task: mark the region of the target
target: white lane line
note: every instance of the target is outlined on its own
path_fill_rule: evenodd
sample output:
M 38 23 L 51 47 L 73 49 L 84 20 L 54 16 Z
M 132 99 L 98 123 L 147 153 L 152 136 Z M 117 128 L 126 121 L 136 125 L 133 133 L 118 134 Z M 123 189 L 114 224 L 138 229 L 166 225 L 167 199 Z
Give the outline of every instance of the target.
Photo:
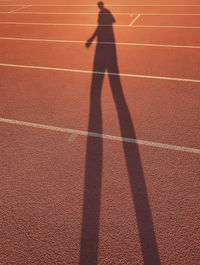
M 164 26 L 156 25 L 133 25 L 132 27 L 148 28 L 175 28 L 190 29 L 200 29 L 200 26 L 166 26 L 162 25 Z
M 82 26 L 84 27 L 89 26 L 95 27 L 99 25 L 95 24 L 77 24 L 59 23 L 41 23 L 23 22 L 11 22 L 7 21 L 9 22 L 0 22 L 0 24 L 15 25 L 36 25 L 59 26 Z M 148 27 L 157 28 L 175 28 L 192 29 L 200 29 L 200 26 L 165 26 L 147 25 L 132 25 L 132 28 L 136 27 L 143 28 L 150 28 Z M 130 28 L 130 26 L 128 25 L 123 25 L 117 24 L 119 25 L 112 25 L 115 27 L 125 27 Z M 109 25 L 100 25 L 98 26 L 104 27 L 111 26 Z
M 94 41 L 93 43 L 95 44 L 100 43 L 100 44 L 117 45 L 135 46 L 141 46 L 154 47 L 158 47 L 175 48 L 182 48 L 199 49 L 200 47 L 200 46 L 193 46 L 175 45 L 156 44 L 138 43 L 130 43 L 112 42 L 98 42 Z M 81 43 L 85 44 L 86 41 L 84 40 L 77 41 L 69 40 L 57 40 L 41 39 L 23 38 L 16 38 L 4 37 L 0 37 L 0 40 L 6 40 L 23 41 L 27 41 L 44 42 L 48 42 L 65 43 Z
M 12 14 L 17 11 L 20 10 L 24 9 L 28 7 L 30 7 L 30 5 L 25 5 L 27 6 L 24 6 L 20 8 L 18 8 L 14 10 L 8 12 L 6 13 Z
M 56 71 L 71 72 L 79 73 L 92 74 L 101 74 L 99 75 L 106 74 L 103 72 L 93 71 L 89 70 L 71 69 L 62 68 L 50 67 L 34 66 L 26 65 L 22 65 L 10 64 L 0 63 L 0 66 L 9 67 L 23 68 L 30 69 L 50 70 Z M 132 74 L 116 73 L 108 73 L 108 75 L 115 76 L 132 77 L 139 78 L 152 79 L 165 80 L 174 81 L 187 82 L 200 83 L 200 80 L 191 79 L 187 79 L 170 77 L 153 76 L 145 75 Z
M 100 13 L 98 12 L 31 12 L 27 11 L 25 12 L 16 12 L 13 14 L 44 14 L 48 15 L 52 14 L 59 15 L 97 15 Z M 147 15 L 160 16 L 200 16 L 200 14 L 194 14 L 174 13 L 139 13 L 140 15 L 144 15 L 149 16 Z M 124 15 L 129 16 L 138 15 L 138 13 L 122 13 L 112 12 L 113 15 Z M 9 12 L 0 12 L 0 14 L 6 14 Z M 101 14 L 105 15 L 109 15 L 106 13 L 101 13 Z
M 200 5 L 169 5 L 136 5 L 138 4 L 132 5 L 128 4 L 126 5 L 106 4 L 106 6 L 127 7 L 158 7 L 200 7 Z M 50 6 L 55 7 L 53 6 L 60 7 L 67 6 L 76 7 L 87 6 L 85 7 L 92 6 L 97 7 L 97 5 L 96 4 L 92 4 L 88 5 L 89 4 L 84 5 L 80 5 L 64 4 L 66 5 L 60 4 L 31 4 L 31 6 L 39 6 L 46 7 Z M 19 4 L 9 4 L 1 5 L 0 3 L 0 6 L 22 6 Z
M 138 14 L 132 21 L 129 25 L 130 26 L 132 26 L 137 19 L 142 15 L 140 14 Z
M 14 14 L 29 14 L 27 15 L 31 14 L 42 15 L 40 14 L 49 15 L 55 15 L 53 14 L 58 15 L 97 15 L 100 13 L 98 12 L 77 12 L 79 13 L 75 12 L 32 12 L 26 11 L 28 12 L 17 12 Z M 128 16 L 131 14 L 129 13 L 116 13 L 114 12 L 111 14 L 116 15 L 124 15 Z M 6 14 L 9 12 L 0 12 L 0 14 Z M 101 13 L 101 15 L 110 15 L 107 13 Z
M 30 127 L 34 128 L 43 129 L 65 133 L 68 133 L 74 135 L 88 136 L 100 138 L 117 141 L 130 143 L 135 144 L 142 145 L 159 148 L 171 150 L 187 152 L 191 153 L 200 154 L 200 149 L 186 147 L 182 146 L 172 145 L 155 142 L 141 140 L 130 138 L 128 138 L 103 134 L 98 133 L 72 129 L 68 128 L 65 128 L 35 123 L 16 120 L 3 118 L 0 118 L 0 122 L 18 125 Z
M 31 22 L 13 22 L 7 21 L 9 22 L 0 22 L 0 24 L 9 24 L 14 25 L 12 24 L 21 25 L 40 25 L 61 26 L 89 26 L 95 27 L 98 26 L 97 24 L 76 24 L 70 23 L 72 24 L 68 23 L 47 23 Z M 128 25 L 113 25 L 116 27 L 128 27 Z M 105 26 L 109 26 L 111 25 L 98 25 L 104 27 Z
M 183 13 L 140 13 L 141 15 L 145 15 L 149 16 L 147 15 L 160 16 L 198 16 L 200 15 L 199 13 L 193 14 L 195 13 L 190 14 L 186 13 L 187 14 Z M 23 13 L 27 13 L 29 12 L 25 12 Z
M 68 140 L 72 142 L 73 141 L 77 138 L 78 134 L 73 133 L 69 136 Z

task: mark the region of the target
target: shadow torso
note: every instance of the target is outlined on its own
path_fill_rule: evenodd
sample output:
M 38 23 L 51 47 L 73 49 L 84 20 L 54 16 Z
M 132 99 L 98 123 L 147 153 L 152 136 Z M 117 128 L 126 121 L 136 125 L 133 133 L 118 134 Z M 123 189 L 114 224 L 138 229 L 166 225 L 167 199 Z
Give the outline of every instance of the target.
M 115 41 L 114 33 L 113 28 L 113 24 L 115 21 L 115 19 L 111 13 L 108 9 L 104 8 L 99 13 L 98 21 L 97 40 L 97 44 L 95 58 L 94 67 L 96 71 L 103 71 L 103 73 L 106 69 L 110 72 L 116 72 L 117 58 L 116 54 Z M 110 44 L 104 44 L 106 43 L 104 42 L 108 43 Z

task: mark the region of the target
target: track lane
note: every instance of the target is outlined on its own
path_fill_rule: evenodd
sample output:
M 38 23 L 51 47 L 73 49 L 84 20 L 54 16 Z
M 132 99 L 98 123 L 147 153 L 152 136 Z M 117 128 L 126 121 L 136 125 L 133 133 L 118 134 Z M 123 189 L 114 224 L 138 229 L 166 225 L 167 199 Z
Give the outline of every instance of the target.
M 128 74 L 135 74 L 159 76 L 169 77 L 194 79 L 199 80 L 200 78 L 198 69 L 200 58 L 200 51 L 196 49 L 173 49 L 169 48 L 164 49 L 160 47 L 126 46 L 125 48 L 122 46 L 118 46 L 118 61 L 121 73 Z M 13 50 L 13 40 L 0 40 L 1 45 L 0 58 L 1 63 L 50 67 L 57 67 L 70 69 L 87 70 L 92 70 L 93 58 L 95 50 L 95 45 L 92 45 L 91 49 L 87 49 L 82 43 L 47 43 L 35 42 L 33 43 L 25 41 L 15 41 Z M 131 65 L 127 63 L 129 61 L 133 62 Z
M 78 24 L 97 24 L 98 13 L 89 15 L 80 14 L 82 15 L 66 14 L 59 14 L 61 15 L 55 14 L 48 14 L 44 15 L 38 14 L 28 14 L 28 12 L 26 13 L 20 14 L 16 13 L 6 14 L 0 14 L 0 22 L 18 22 L 27 23 L 25 22 L 34 23 L 49 23 Z M 134 19 L 135 15 L 131 17 L 130 15 L 117 15 L 116 13 L 115 17 L 116 21 L 115 25 L 127 25 Z
M 149 25 L 168 26 L 200 26 L 200 16 L 193 16 L 188 15 L 184 16 L 185 15 L 180 16 L 172 15 L 174 16 L 166 15 L 165 16 L 159 15 L 155 15 L 157 16 L 151 15 L 144 15 L 146 16 L 141 15 L 139 19 L 133 24 L 138 25 Z
M 115 28 L 116 43 L 117 42 L 129 43 L 133 42 L 146 43 L 181 45 L 196 45 L 200 46 L 199 33 L 200 35 L 200 29 L 184 29 L 162 28 L 138 28 L 128 27 L 126 28 Z M 73 30 L 71 30 L 71 26 L 65 26 L 33 25 L 11 25 L 1 24 L 0 36 L 3 37 L 35 38 L 39 38 L 65 40 L 87 40 L 91 34 L 95 29 L 95 27 L 91 27 L 73 26 Z M 187 38 L 184 37 L 187 35 Z
M 40 130 L 1 124 L 1 145 L 3 144 L 3 155 L 0 160 L 3 176 L 0 187 L 1 199 L 0 205 L 3 216 L 2 227 L 1 256 L 4 263 L 24 263 L 28 260 L 31 265 L 37 262 L 48 264 L 55 262 L 65 263 L 66 259 L 70 264 L 77 264 L 79 257 L 85 170 L 85 149 L 87 137 L 79 137 L 73 142 L 68 141 L 68 135 Z M 175 263 L 187 264 L 192 260 L 195 264 L 198 260 L 198 221 L 199 211 L 198 202 L 199 194 L 198 169 L 199 161 L 198 156 L 162 150 L 156 150 L 145 147 L 139 147 L 141 159 L 156 237 L 159 254 L 162 264 Z M 143 264 L 143 260 L 134 204 L 130 190 L 130 186 L 122 147 L 119 143 L 104 141 L 102 181 L 102 189 L 98 185 L 94 188 L 101 191 L 101 210 L 99 237 L 99 250 L 98 261 L 104 264 L 108 261 L 114 264 L 119 262 Z M 96 168 L 92 166 L 94 161 L 90 161 L 89 168 L 95 172 Z M 146 191 L 140 186 L 141 194 Z M 135 182 L 136 187 L 141 183 Z M 134 164 L 139 162 L 134 160 Z
M 0 116 L 6 118 L 24 121 L 33 122 L 67 128 L 87 131 L 89 110 L 90 97 L 91 75 L 87 74 L 54 72 L 43 70 L 20 69 L 0 67 L 2 75 L 1 84 L 1 92 L 2 96 L 0 102 L 1 107 Z M 171 81 L 149 80 L 133 78 L 127 78 L 121 77 L 123 89 L 130 113 L 135 125 L 136 134 L 138 139 L 188 147 L 199 148 L 199 143 L 198 139 L 199 131 L 199 88 L 196 84 Z M 103 85 L 102 93 L 103 129 L 103 133 L 116 136 L 121 136 L 117 114 L 112 95 L 110 86 L 107 76 Z
M 173 14 L 178 13 L 182 14 L 191 13 L 197 14 L 200 13 L 200 6 L 178 6 L 180 7 L 172 6 L 131 6 L 131 4 L 126 6 L 112 6 L 106 5 L 106 3 L 104 0 L 105 6 L 105 7 L 109 9 L 113 14 L 113 12 L 128 13 L 175 13 Z M 91 6 L 61 6 L 31 6 L 27 8 L 26 7 L 26 12 L 78 12 L 97 12 L 99 11 L 97 5 L 96 7 L 94 2 L 93 4 L 95 5 Z

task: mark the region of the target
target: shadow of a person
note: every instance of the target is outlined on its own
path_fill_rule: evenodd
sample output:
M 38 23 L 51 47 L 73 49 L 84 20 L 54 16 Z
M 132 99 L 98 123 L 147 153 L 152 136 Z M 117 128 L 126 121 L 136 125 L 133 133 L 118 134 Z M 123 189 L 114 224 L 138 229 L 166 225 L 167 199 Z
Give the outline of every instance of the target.
M 97 28 L 92 36 L 86 43 L 86 47 L 90 46 L 94 38 L 97 37 L 97 42 L 93 68 L 90 99 L 90 110 L 89 117 L 88 132 L 102 133 L 101 90 L 105 73 L 107 69 L 110 84 L 118 115 L 122 137 L 136 139 L 135 133 L 131 117 L 123 92 L 119 73 L 113 26 L 115 19 L 109 10 L 105 8 L 103 2 L 97 2 L 100 9 Z M 98 247 L 99 225 L 101 194 L 102 165 L 103 147 L 102 137 L 94 137 L 88 136 L 87 141 L 84 193 L 83 212 L 80 252 L 80 265 L 94 265 L 98 264 Z M 153 265 L 161 264 L 160 262 L 149 202 L 139 152 L 137 144 L 134 144 L 123 141 L 123 146 L 129 178 L 133 201 L 135 208 L 138 229 L 143 257 L 144 264 Z

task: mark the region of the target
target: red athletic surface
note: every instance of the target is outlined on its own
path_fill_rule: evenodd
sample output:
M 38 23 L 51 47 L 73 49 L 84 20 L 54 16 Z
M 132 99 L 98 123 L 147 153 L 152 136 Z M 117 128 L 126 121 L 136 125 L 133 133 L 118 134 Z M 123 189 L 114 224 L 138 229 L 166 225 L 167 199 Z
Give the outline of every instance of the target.
M 180 78 L 182 77 L 192 79 L 198 79 L 199 73 L 200 49 L 173 49 L 173 52 L 170 48 L 156 47 L 132 46 L 125 47 L 122 45 L 117 46 L 118 54 L 118 62 L 121 73 L 132 74 L 137 74 L 161 76 Z M 93 57 L 90 55 L 95 53 L 95 45 L 92 45 L 91 49 L 86 49 L 83 43 L 58 43 L 17 41 L 15 43 L 15 49 L 13 49 L 13 40 L 0 40 L 1 46 L 2 48 L 0 52 L 0 60 L 5 63 L 11 64 L 28 65 L 50 67 L 57 67 L 71 69 L 88 70 L 92 70 Z
M 108 6 L 108 8 L 112 9 L 112 13 L 164 13 L 168 13 L 177 14 L 175 13 L 182 14 L 186 13 L 189 14 L 196 14 L 200 13 L 200 7 L 194 7 L 196 6 L 189 7 L 185 6 L 183 7 L 179 7 L 177 13 L 177 7 L 172 7 L 166 6 L 162 7 L 154 6 L 153 7 L 145 6 Z M 98 11 L 95 5 L 93 6 L 36 6 L 28 7 L 20 12 L 56 12 L 60 13 L 65 12 L 79 12 L 77 13 L 86 12 L 98 12 Z M 121 5 L 125 4 L 121 2 Z M 131 3 L 129 4 L 133 4 L 135 3 Z M 157 4 L 159 4 L 158 1 Z M 113 3 L 116 4 L 118 3 Z M 147 5 L 147 1 L 146 4 Z
M 70 139 L 70 134 L 4 123 L 0 123 L 0 147 L 1 151 L 0 170 L 0 264 L 40 264 L 107 265 L 113 264 L 144 265 L 170 264 L 193 265 L 200 264 L 199 246 L 200 230 L 199 183 L 200 167 L 199 154 L 178 151 L 83 136 L 78 136 L 74 140 Z M 125 101 L 118 85 L 116 92 L 113 84 L 117 84 L 117 79 L 111 79 L 112 86 L 106 74 L 102 87 L 101 102 L 98 91 L 90 98 L 92 73 L 76 73 L 0 66 L 0 118 L 16 120 L 100 133 L 199 149 L 199 123 L 200 83 L 125 77 L 120 77 Z M 135 46 L 116 44 L 119 73 L 158 76 L 200 80 L 199 68 L 200 56 L 200 49 L 186 48 Z M 96 44 L 87 49 L 83 43 L 67 43 L 0 39 L 0 64 L 10 64 L 65 68 L 92 71 Z M 157 28 L 136 28 L 115 26 L 114 30 L 117 43 L 136 43 L 199 46 L 199 29 Z M 94 32 L 96 26 L 61 26 L 0 24 L 0 37 L 80 41 L 86 41 Z M 32 6 L 18 12 L 99 12 L 93 1 L 81 1 L 35 1 L 0 1 L 0 12 L 7 12 L 21 7 L 1 7 L 2 4 L 24 5 L 39 4 L 78 4 L 74 7 L 48 7 Z M 0 21 L 55 23 L 96 24 L 98 14 L 94 15 L 68 15 L 10 14 L 0 14 Z M 134 24 L 147 25 L 199 26 L 199 16 L 142 16 Z M 184 13 L 200 13 L 200 7 L 125 7 L 107 6 L 111 12 Z M 108 2 L 113 5 L 154 4 L 160 5 L 162 1 L 125 1 Z M 136 16 L 114 15 L 117 19 L 117 24 L 128 25 Z M 178 4 L 192 5 L 199 4 L 199 1 L 165 1 L 161 4 Z M 77 7 L 81 4 L 93 4 L 93 7 Z
M 161 28 L 148 28 L 148 30 L 145 28 L 134 28 L 129 27 L 125 29 L 115 27 L 115 34 L 116 42 L 129 43 L 143 43 L 173 45 L 185 45 L 198 46 L 200 45 L 200 41 L 199 37 L 200 33 L 200 29 Z M 66 40 L 85 41 L 95 29 L 95 27 L 72 26 L 32 25 L 18 25 L 14 24 L 10 25 L 1 24 L 1 36 L 4 37 L 32 38 L 39 38 L 59 40 Z

